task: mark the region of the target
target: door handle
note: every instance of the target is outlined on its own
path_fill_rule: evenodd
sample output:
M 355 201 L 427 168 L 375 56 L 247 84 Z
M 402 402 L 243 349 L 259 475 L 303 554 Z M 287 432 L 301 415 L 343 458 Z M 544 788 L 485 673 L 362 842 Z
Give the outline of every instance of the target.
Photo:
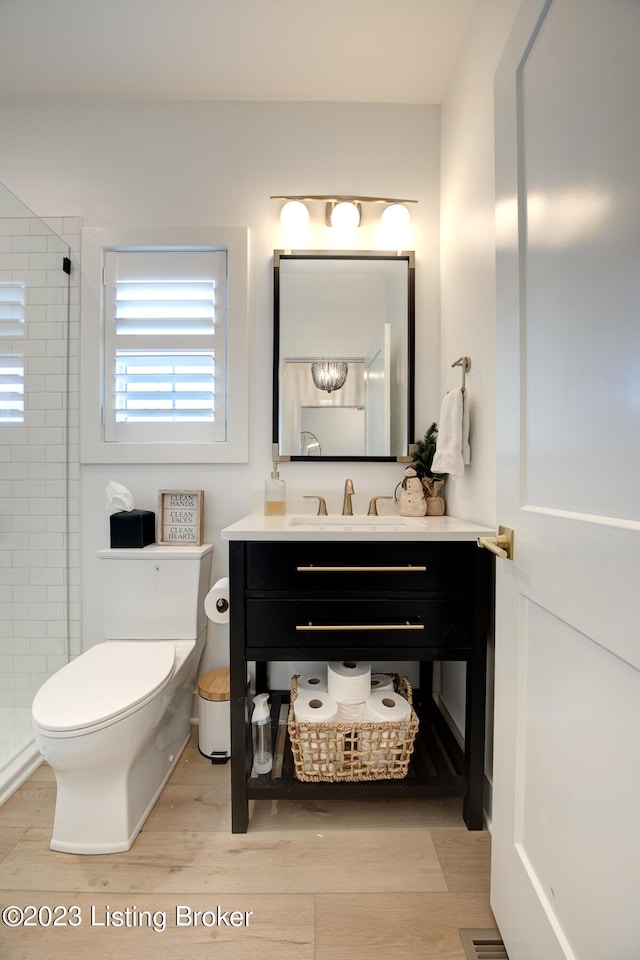
M 482 537 L 477 539 L 477 546 L 488 550 L 494 554 L 499 558 L 513 560 L 514 542 L 514 533 L 513 529 L 499 525 L 497 537 Z

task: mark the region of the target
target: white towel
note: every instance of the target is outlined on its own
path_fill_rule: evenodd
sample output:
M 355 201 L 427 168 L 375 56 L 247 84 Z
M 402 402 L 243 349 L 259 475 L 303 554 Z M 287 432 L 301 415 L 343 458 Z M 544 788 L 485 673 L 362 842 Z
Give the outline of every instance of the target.
M 464 471 L 464 465 L 470 463 L 469 426 L 468 403 L 462 388 L 457 388 L 448 392 L 444 397 L 441 408 L 436 445 L 436 449 L 431 468 L 433 473 L 457 476 L 462 476 Z

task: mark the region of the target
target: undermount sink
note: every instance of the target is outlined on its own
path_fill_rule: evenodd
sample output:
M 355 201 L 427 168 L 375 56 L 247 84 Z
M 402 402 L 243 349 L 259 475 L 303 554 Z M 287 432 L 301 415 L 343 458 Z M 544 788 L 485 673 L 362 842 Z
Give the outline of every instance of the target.
M 333 529 L 346 530 L 359 529 L 372 530 L 385 529 L 396 530 L 416 527 L 417 525 L 413 518 L 397 516 L 293 516 L 289 521 L 289 527 L 304 527 L 318 529 Z

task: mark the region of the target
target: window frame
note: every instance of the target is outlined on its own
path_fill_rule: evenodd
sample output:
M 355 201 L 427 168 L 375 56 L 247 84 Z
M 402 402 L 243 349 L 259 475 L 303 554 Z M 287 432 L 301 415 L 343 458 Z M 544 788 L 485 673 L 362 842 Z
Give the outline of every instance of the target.
M 88 463 L 248 463 L 248 355 L 249 333 L 248 308 L 248 227 L 124 227 L 119 228 L 83 228 L 82 233 L 81 262 L 82 273 L 81 296 L 81 369 L 80 380 L 81 414 L 80 429 L 81 461 Z M 104 420 L 105 385 L 108 374 L 104 348 L 104 289 L 102 281 L 105 252 L 124 248 L 175 248 L 188 246 L 221 248 L 227 252 L 226 439 L 201 442 L 143 442 L 105 439 Z

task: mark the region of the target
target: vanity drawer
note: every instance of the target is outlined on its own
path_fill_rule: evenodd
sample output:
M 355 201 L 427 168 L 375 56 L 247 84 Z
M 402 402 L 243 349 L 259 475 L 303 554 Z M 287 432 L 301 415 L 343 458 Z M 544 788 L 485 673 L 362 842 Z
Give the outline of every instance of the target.
M 295 543 L 248 543 L 247 548 L 246 588 L 248 592 L 263 593 L 271 592 L 304 594 L 313 596 L 328 592 L 334 595 L 355 593 L 426 592 L 441 591 L 463 593 L 470 589 L 474 544 L 443 542 L 333 542 L 307 541 Z
M 341 648 L 387 646 L 391 655 L 394 646 L 422 648 L 439 647 L 462 649 L 470 647 L 470 604 L 458 601 L 382 600 L 248 600 L 246 604 L 246 628 L 252 647 L 314 647 L 325 647 L 337 645 Z

